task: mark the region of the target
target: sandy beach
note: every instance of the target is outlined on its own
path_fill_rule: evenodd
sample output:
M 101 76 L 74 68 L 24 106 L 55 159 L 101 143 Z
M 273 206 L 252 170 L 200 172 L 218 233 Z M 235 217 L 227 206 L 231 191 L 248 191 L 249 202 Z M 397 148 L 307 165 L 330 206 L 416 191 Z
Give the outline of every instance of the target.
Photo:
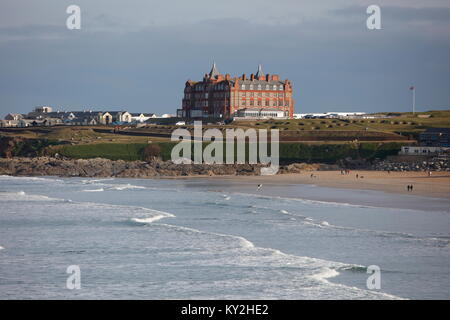
M 389 173 L 384 171 L 362 171 L 356 170 L 347 175 L 342 175 L 340 171 L 320 171 L 306 172 L 299 174 L 284 174 L 272 176 L 217 176 L 208 178 L 215 179 L 241 181 L 248 183 L 252 181 L 256 184 L 272 185 L 295 184 L 312 184 L 323 187 L 342 188 L 383 191 L 389 193 L 407 194 L 424 196 L 429 197 L 450 199 L 450 172 L 432 172 L 431 177 L 425 172 L 393 172 Z M 407 185 L 413 185 L 413 191 L 408 193 L 407 189 Z M 313 178 L 310 177 L 313 173 Z

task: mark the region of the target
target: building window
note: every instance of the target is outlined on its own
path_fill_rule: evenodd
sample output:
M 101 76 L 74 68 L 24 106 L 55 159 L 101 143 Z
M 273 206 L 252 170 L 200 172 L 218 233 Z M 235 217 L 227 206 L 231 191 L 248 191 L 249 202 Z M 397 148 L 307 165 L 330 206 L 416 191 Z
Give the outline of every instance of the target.
M 279 90 L 283 90 L 283 85 L 280 85 L 279 88 Z
M 262 105 L 262 101 L 260 100 L 258 100 L 257 105 L 260 106 Z
M 242 83 L 241 90 L 245 90 L 245 85 L 243 84 Z
M 275 85 L 273 85 L 273 90 L 277 90 L 277 86 Z
M 270 86 L 267 84 L 265 87 L 266 90 L 270 90 Z
M 250 106 L 254 106 L 254 101 L 252 100 L 250 100 Z
M 261 84 L 258 84 L 258 90 L 262 90 Z
M 253 84 L 250 84 L 250 90 L 253 90 Z
M 268 100 L 265 101 L 265 106 L 269 106 L 270 105 L 270 101 Z

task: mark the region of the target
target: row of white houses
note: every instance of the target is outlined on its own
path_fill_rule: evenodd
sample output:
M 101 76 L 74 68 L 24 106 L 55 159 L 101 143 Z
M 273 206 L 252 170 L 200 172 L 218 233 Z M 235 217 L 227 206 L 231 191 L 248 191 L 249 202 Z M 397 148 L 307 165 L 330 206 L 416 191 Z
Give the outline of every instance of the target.
M 17 114 L 11 113 L 6 116 L 4 120 L 0 120 L 0 127 L 20 127 L 43 126 L 66 125 L 104 125 L 115 124 L 138 123 L 142 123 L 152 118 L 158 117 L 152 113 L 130 113 L 126 111 L 53 111 L 51 107 L 46 106 L 44 107 L 38 107 L 28 114 Z

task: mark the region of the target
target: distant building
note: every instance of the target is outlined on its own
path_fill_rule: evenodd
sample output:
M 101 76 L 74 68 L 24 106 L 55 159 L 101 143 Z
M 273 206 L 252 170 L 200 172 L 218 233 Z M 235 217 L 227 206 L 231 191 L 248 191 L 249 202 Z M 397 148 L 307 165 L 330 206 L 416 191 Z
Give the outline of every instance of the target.
M 326 112 L 324 113 L 310 113 L 298 114 L 294 114 L 294 119 L 330 119 L 337 118 L 342 119 L 351 118 L 362 117 L 360 118 L 369 117 L 363 112 Z
M 135 122 L 142 122 L 142 123 L 151 118 L 155 118 L 157 116 L 152 113 L 136 113 L 132 114 L 124 110 L 120 111 L 94 111 L 90 110 L 78 111 L 53 111 L 51 107 L 47 106 L 43 106 L 41 107 L 37 107 L 31 112 L 25 115 L 11 113 L 6 116 L 4 120 L 0 120 L 0 127 L 21 127 L 42 126 L 65 125 L 96 125 L 123 124 Z
M 41 107 L 36 107 L 34 111 L 34 112 L 39 113 L 48 113 L 52 112 L 52 107 L 48 106 L 39 106 Z
M 441 154 L 447 151 L 450 148 L 439 147 L 419 146 L 403 146 L 402 145 L 400 153 L 398 154 L 403 155 L 425 156 L 437 155 Z
M 21 114 L 8 113 L 10 114 L 6 115 L 4 119 L 7 120 L 12 120 L 17 121 L 22 119 L 25 117 Z
M 163 114 L 162 113 L 161 118 L 171 118 L 176 116 L 172 114 L 171 114 Z
M 6 120 L 0 120 L 0 127 L 17 127 L 20 120 L 10 120 L 4 119 Z
M 242 119 L 267 119 L 272 118 L 281 119 L 285 119 L 289 118 L 285 111 L 277 109 L 272 108 L 262 109 L 252 109 L 247 108 L 243 109 L 240 109 L 235 112 L 235 116 L 233 117 L 237 120 Z
M 428 128 L 425 132 L 421 133 L 419 137 L 420 145 L 423 146 L 446 147 L 450 147 L 450 128 Z
M 256 74 L 251 74 L 248 79 L 244 73 L 241 77 L 232 77 L 228 74 L 223 75 L 218 72 L 215 62 L 209 74 L 205 74 L 202 81 L 197 82 L 189 80 L 185 83 L 184 96 L 182 102 L 182 109 L 177 110 L 177 117 L 202 119 L 200 118 L 220 118 L 227 119 L 232 118 L 238 115 L 238 111 L 242 109 L 276 109 L 284 113 L 282 117 L 293 118 L 294 102 L 292 95 L 292 86 L 289 80 L 280 80 L 278 75 L 264 74 L 260 65 Z
M 156 115 L 153 113 L 131 113 L 131 121 L 134 122 L 138 122 L 142 123 L 146 121 L 151 118 L 156 118 Z
M 22 119 L 18 121 L 18 123 L 17 127 L 28 127 L 43 126 L 45 125 L 44 120 L 28 119 Z

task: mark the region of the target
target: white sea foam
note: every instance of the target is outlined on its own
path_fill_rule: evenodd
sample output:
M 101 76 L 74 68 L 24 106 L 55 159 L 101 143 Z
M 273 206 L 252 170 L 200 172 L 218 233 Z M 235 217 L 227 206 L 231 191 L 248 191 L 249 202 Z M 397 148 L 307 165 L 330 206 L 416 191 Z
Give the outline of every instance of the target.
M 4 175 L 0 175 L 0 179 L 3 180 L 24 180 L 31 181 L 48 182 L 52 183 L 57 182 L 63 182 L 63 180 L 51 177 L 41 177 L 21 176 L 14 176 Z
M 371 208 L 377 208 L 379 207 L 364 205 L 347 203 L 343 202 L 337 202 L 327 201 L 315 200 L 300 198 L 296 198 L 276 196 L 271 196 L 256 194 L 240 192 L 233 192 L 233 194 L 243 196 L 264 199 L 273 200 L 273 199 L 289 201 L 294 201 L 303 203 L 307 204 L 318 205 L 337 206 L 348 207 Z M 403 210 L 407 210 L 409 209 L 405 209 Z
M 0 250 L 6 249 L 2 246 L 0 246 Z
M 107 189 L 122 191 L 122 190 L 137 189 L 145 189 L 147 188 L 143 186 L 139 186 L 128 184 L 124 185 L 122 185 L 112 186 Z
M 324 281 L 330 278 L 332 278 L 338 276 L 340 273 L 334 269 L 328 268 L 323 268 L 320 272 L 311 276 L 311 278 L 321 281 Z
M 171 217 L 175 217 L 175 215 L 169 213 L 165 213 L 163 214 L 157 214 L 151 217 L 139 218 L 132 218 L 131 220 L 138 223 L 149 224 L 162 219 Z
M 21 201 L 61 201 L 61 199 L 53 198 L 47 197 L 49 196 L 27 194 L 27 193 L 23 191 L 18 191 L 20 192 L 0 192 L 0 198 L 1 200 L 14 201 L 20 200 Z
M 255 248 L 254 244 L 250 241 L 243 237 L 234 235 L 211 232 L 202 231 L 197 229 L 181 226 L 178 226 L 167 224 L 158 224 L 159 226 L 163 226 L 179 231 L 183 231 L 185 232 L 201 234 L 210 235 L 223 238 L 228 238 L 232 239 L 237 240 L 238 243 L 240 248 Z
M 102 183 L 108 181 L 112 181 L 116 179 L 112 178 L 107 178 L 105 179 L 87 179 L 81 180 L 81 183 L 86 184 L 95 184 Z
M 104 188 L 100 188 L 98 189 L 91 189 L 83 190 L 83 192 L 103 192 L 104 190 Z
M 246 266 L 259 266 L 264 265 L 268 267 L 286 267 L 299 268 L 305 273 L 304 276 L 314 281 L 318 281 L 324 285 L 330 287 L 336 287 L 349 293 L 349 297 L 364 298 L 402 299 L 392 295 L 381 293 L 377 293 L 354 287 L 329 282 L 328 279 L 338 276 L 340 274 L 337 270 L 349 268 L 363 267 L 358 265 L 353 265 L 309 257 L 287 254 L 279 250 L 270 248 L 256 247 L 252 242 L 241 236 L 202 231 L 188 227 L 157 223 L 155 226 L 163 226 L 178 231 L 200 234 L 223 238 L 227 238 L 237 241 L 238 248 L 245 250 L 240 254 L 234 254 L 231 260 L 227 255 L 223 259 L 217 258 L 196 261 L 197 263 L 202 265 L 209 264 L 213 265 L 236 264 Z M 190 261 L 193 265 L 195 261 Z

